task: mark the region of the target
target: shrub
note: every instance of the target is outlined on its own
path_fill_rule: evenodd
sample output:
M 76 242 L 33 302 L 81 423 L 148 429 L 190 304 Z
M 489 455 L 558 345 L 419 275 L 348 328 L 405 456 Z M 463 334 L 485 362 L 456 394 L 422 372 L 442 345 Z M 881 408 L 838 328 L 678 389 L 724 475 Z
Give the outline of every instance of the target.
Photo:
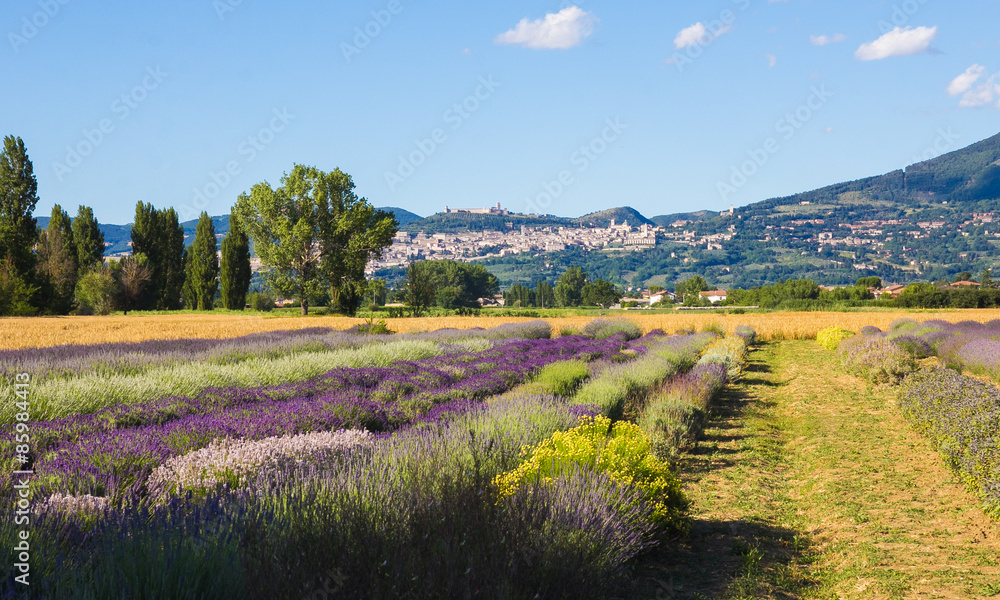
M 372 318 L 368 318 L 365 322 L 347 330 L 348 333 L 351 333 L 365 335 L 390 335 L 396 333 L 388 327 L 387 322 L 383 319 L 376 321 Z
M 889 340 L 880 337 L 864 336 L 856 336 L 842 343 L 838 349 L 843 365 L 848 372 L 862 377 L 875 384 L 898 384 L 904 376 L 914 371 L 917 367 L 915 360 L 908 352 L 902 349 Z
M 567 397 L 572 395 L 577 389 L 589 376 L 589 370 L 586 363 L 580 359 L 553 363 L 542 368 L 534 378 L 533 384 L 539 387 L 539 392 Z
M 583 330 L 583 334 L 598 339 L 606 339 L 616 334 L 623 333 L 627 340 L 637 339 L 642 336 L 642 328 L 636 323 L 626 319 L 595 319 L 586 325 Z
M 883 332 L 879 328 L 874 326 L 869 325 L 861 328 L 860 330 L 860 334 L 865 335 L 873 335 L 880 334 Z
M 78 314 L 87 315 L 91 314 L 104 315 L 110 314 L 117 306 L 121 290 L 119 285 L 109 269 L 105 268 L 98 268 L 87 273 L 76 283 L 75 295 L 78 306 L 77 310 Z
M 842 341 L 853 336 L 855 333 L 837 326 L 833 326 L 819 331 L 817 334 L 817 342 L 826 349 L 832 351 L 836 350 Z
M 933 348 L 923 338 L 910 335 L 902 335 L 891 340 L 894 344 L 907 352 L 916 359 L 920 359 L 925 358 L 934 354 Z
M 649 436 L 652 452 L 661 460 L 673 460 L 680 450 L 690 447 L 707 425 L 708 415 L 706 411 L 685 401 L 673 398 L 652 401 L 638 421 L 638 425 Z
M 737 326 L 734 331 L 734 335 L 741 337 L 748 346 L 756 343 L 757 339 L 756 331 L 751 326 Z
M 689 527 L 686 518 L 688 503 L 681 490 L 679 480 L 670 472 L 669 467 L 651 453 L 649 439 L 637 425 L 622 421 L 613 424 L 609 418 L 599 417 L 582 417 L 578 426 L 565 432 L 557 432 L 530 451 L 526 461 L 514 470 L 499 476 L 494 481 L 503 496 L 513 495 L 523 484 L 556 479 L 580 470 L 606 472 L 622 486 L 636 486 L 654 507 L 652 521 L 668 531 L 683 532 Z
M 711 322 L 703 325 L 701 331 L 706 332 L 714 333 L 720 336 L 720 337 L 725 335 L 725 329 L 719 324 L 715 322 Z
M 748 349 L 745 341 L 741 337 L 735 336 L 717 340 L 711 343 L 703 352 L 699 360 L 699 364 L 716 364 L 724 367 L 729 381 L 735 381 L 739 379 L 747 365 L 748 355 Z
M 247 302 L 251 309 L 258 311 L 269 312 L 274 310 L 275 306 L 275 297 L 268 292 L 253 292 L 247 295 Z

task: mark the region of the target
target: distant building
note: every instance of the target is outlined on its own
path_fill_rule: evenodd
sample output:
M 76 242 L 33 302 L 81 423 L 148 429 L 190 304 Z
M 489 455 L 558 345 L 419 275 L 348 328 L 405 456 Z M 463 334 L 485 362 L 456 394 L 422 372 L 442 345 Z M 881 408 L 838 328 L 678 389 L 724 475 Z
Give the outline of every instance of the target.
M 979 283 L 968 281 L 961 281 L 950 284 L 950 287 L 955 288 L 965 288 L 967 289 L 976 287 L 980 287 Z
M 714 291 L 706 291 L 700 292 L 701 298 L 705 299 L 714 304 L 718 303 L 723 302 L 727 299 L 727 292 L 724 290 L 716 290 Z
M 506 216 L 510 214 L 508 209 L 503 209 L 500 203 L 497 203 L 495 207 L 471 209 L 453 209 L 446 206 L 445 209 L 445 214 L 457 214 L 461 213 L 474 214 L 493 214 Z

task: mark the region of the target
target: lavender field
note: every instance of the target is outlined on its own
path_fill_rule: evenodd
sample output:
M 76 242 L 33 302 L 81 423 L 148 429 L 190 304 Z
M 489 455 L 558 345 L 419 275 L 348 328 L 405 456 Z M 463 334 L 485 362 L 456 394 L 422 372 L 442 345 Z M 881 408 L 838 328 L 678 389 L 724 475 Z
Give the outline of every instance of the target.
M 512 324 L 489 329 L 378 336 L 321 329 L 256 334 L 229 340 L 172 340 L 5 351 L 0 363 L 6 383 L 25 371 L 32 376 L 30 423 L 12 412 L 0 414 L 10 433 L 0 442 L 7 471 L 30 471 L 31 577 L 30 598 L 613 598 L 640 557 L 655 547 L 673 543 L 689 529 L 688 503 L 676 474 L 676 456 L 695 442 L 706 423 L 710 403 L 727 382 L 740 378 L 755 333 L 747 327 L 728 339 L 711 332 L 675 335 L 642 331 L 629 321 L 592 322 L 580 334 L 554 337 L 547 322 Z M 0 493 L 11 506 L 19 502 L 22 480 L 4 478 Z M 21 524 L 8 515 L 0 532 L 4 544 L 15 547 Z M 0 596 L 15 598 L 17 568 L 6 564 Z M 30 431 L 28 448 L 16 436 Z
M 984 512 L 995 519 L 1000 519 L 1000 388 L 992 382 L 1000 382 L 1000 321 L 979 322 L 971 321 L 952 322 L 932 320 L 921 323 L 910 319 L 898 319 L 885 331 L 870 326 L 863 328 L 859 334 L 842 340 L 838 349 L 845 369 L 876 384 L 900 385 L 898 403 L 905 417 L 939 451 L 948 467 L 980 498 Z

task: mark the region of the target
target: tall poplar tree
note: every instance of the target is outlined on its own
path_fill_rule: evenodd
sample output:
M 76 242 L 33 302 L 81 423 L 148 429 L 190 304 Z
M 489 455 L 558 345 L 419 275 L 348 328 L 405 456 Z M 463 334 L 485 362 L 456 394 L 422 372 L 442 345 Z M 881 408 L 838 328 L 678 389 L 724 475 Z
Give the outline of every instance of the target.
M 98 221 L 95 219 L 92 208 L 80 205 L 78 209 L 78 213 L 72 224 L 73 237 L 76 248 L 78 269 L 82 273 L 103 263 L 105 245 L 104 234 L 100 231 Z
M 0 314 L 31 314 L 35 309 L 30 305 L 38 290 L 34 283 L 35 256 L 33 251 L 37 238 L 36 219 L 31 216 L 37 202 L 37 182 L 33 174 L 33 166 L 27 155 L 23 141 L 18 137 L 6 136 L 3 141 L 3 149 L 0 153 Z
M 157 210 L 151 204 L 139 202 L 136 207 L 136 212 L 131 234 L 132 240 L 132 254 L 143 254 L 147 257 L 152 279 L 136 303 L 138 309 L 176 310 L 180 305 L 185 274 L 184 269 L 184 234 L 174 209 Z
M 77 250 L 74 240 L 72 225 L 69 215 L 58 204 L 53 207 L 48 227 L 40 233 L 37 248 L 38 271 L 42 277 L 46 309 L 56 314 L 67 314 L 73 309 L 75 288 L 78 278 Z
M 229 222 L 229 231 L 223 240 L 221 246 L 221 258 L 220 273 L 221 295 L 224 308 L 231 310 L 244 310 L 246 303 L 246 298 L 252 275 L 251 269 L 249 240 L 233 209 L 230 215 Z
M 217 253 L 217 243 L 213 221 L 206 212 L 202 212 L 197 225 L 195 238 L 193 243 L 186 253 L 186 272 L 184 286 L 185 292 L 184 296 L 189 308 L 201 310 L 212 310 L 214 306 L 214 295 L 218 289 L 219 261 Z

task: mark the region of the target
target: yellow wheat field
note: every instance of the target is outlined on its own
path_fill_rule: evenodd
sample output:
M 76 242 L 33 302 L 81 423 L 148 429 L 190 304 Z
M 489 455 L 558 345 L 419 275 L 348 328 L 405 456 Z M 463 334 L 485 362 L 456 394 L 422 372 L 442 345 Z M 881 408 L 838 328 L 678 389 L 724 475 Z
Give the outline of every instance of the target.
M 181 315 L 0 318 L 0 350 L 58 345 L 186 338 L 229 338 L 256 332 L 321 327 L 344 329 L 365 321 L 343 317 L 268 317 L 257 315 L 241 315 L 181 314 Z M 834 325 L 857 331 L 866 324 L 884 328 L 897 318 L 911 318 L 919 321 L 938 319 L 951 321 L 972 320 L 983 322 L 1000 318 L 1000 310 L 864 312 L 860 313 L 812 312 L 792 312 L 736 315 L 685 312 L 673 314 L 645 314 L 634 312 L 621 315 L 640 324 L 645 331 L 660 328 L 670 333 L 689 328 L 700 330 L 715 323 L 730 332 L 739 325 L 750 325 L 764 340 L 813 338 L 819 330 Z M 390 328 L 399 332 L 426 331 L 444 328 L 492 327 L 503 323 L 533 320 L 528 318 L 506 317 L 452 317 L 386 319 Z M 544 318 L 552 325 L 556 334 L 568 328 L 580 329 L 595 317 L 589 316 Z

